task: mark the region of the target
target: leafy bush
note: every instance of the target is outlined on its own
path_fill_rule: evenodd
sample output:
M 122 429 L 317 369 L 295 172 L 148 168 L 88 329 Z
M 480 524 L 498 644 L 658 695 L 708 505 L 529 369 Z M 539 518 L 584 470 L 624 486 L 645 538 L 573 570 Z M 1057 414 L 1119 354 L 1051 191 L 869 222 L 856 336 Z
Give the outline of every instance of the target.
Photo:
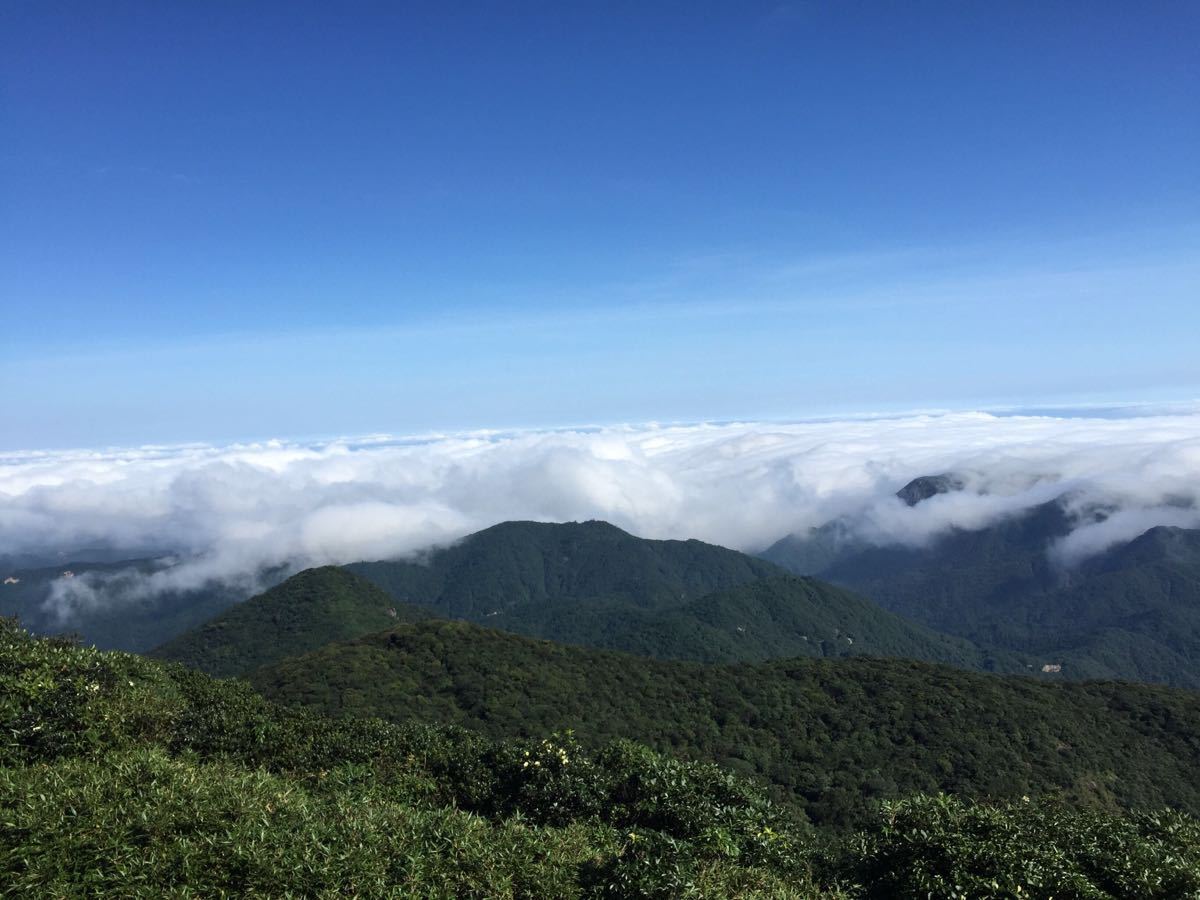
M 0 620 L 0 764 L 55 758 L 128 743 L 131 739 L 159 738 L 169 732 L 174 690 L 171 679 L 158 667 L 134 656 L 82 648 L 65 638 L 32 639 L 10 619 Z
M 516 821 L 495 823 L 455 810 L 424 810 L 387 802 L 364 804 L 336 793 L 317 797 L 287 779 L 227 762 L 196 763 L 170 757 L 163 749 L 141 749 L 41 766 L 0 769 L 0 806 L 7 810 L 0 826 L 0 880 L 14 896 L 134 895 L 152 897 L 185 890 L 191 895 L 286 896 L 360 895 L 539 897 L 578 895 L 577 867 L 609 850 L 612 839 L 604 829 L 579 823 L 563 829 L 531 829 Z
M 986 805 L 971 804 L 946 796 L 926 796 L 886 805 L 877 828 L 850 841 L 845 851 L 847 877 L 861 884 L 863 897 L 1004 898 L 1018 896 L 1069 898 L 1175 898 L 1200 896 L 1200 822 L 1178 813 L 1137 814 L 1122 818 L 1089 811 L 1072 811 L 1048 800 Z

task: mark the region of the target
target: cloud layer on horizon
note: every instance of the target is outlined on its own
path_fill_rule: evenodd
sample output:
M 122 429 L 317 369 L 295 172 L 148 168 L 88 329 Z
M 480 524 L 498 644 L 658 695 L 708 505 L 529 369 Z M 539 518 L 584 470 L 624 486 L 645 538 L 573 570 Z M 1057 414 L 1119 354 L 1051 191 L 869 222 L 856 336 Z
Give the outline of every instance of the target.
M 1160 523 L 1200 527 L 1200 411 L 1190 410 L 1121 418 L 994 415 L 970 412 L 782 424 L 748 423 L 450 435 L 416 439 L 381 437 L 313 443 L 268 442 L 256 444 L 20 453 L 0 457 L 0 546 L 7 554 L 103 544 L 131 548 L 157 547 L 184 555 L 185 562 L 138 582 L 140 594 L 248 579 L 265 566 L 299 567 L 405 555 L 448 542 L 500 521 L 605 519 L 644 538 L 697 538 L 753 552 L 784 535 L 848 515 L 868 540 L 921 542 L 952 526 L 975 528 L 1066 493 L 1077 508 L 1101 506 L 1114 513 L 1103 523 L 1081 525 L 1058 550 L 1066 558 L 1088 555 Z M 948 470 L 964 475 L 969 489 L 908 508 L 891 495 L 910 478 Z M 97 602 L 105 584 L 94 579 L 60 590 L 74 602 Z

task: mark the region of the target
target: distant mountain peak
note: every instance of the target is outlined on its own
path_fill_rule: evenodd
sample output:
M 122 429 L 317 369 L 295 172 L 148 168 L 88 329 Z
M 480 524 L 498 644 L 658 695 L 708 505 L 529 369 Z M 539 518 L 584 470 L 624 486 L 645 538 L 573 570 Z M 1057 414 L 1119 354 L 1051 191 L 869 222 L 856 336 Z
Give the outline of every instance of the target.
M 585 521 L 551 522 L 528 520 L 508 520 L 497 523 L 467 536 L 464 540 L 469 540 L 483 536 L 506 536 L 518 534 L 547 534 L 566 535 L 574 533 L 607 534 L 617 536 L 634 537 L 627 532 L 615 525 L 603 520 L 593 519 Z
M 916 477 L 897 492 L 896 496 L 908 506 L 912 507 L 936 495 L 958 491 L 965 487 L 965 483 L 962 478 L 952 473 Z
M 236 605 L 206 623 L 180 635 L 151 651 L 149 655 L 176 661 L 221 677 L 240 675 L 264 664 L 319 648 L 329 642 L 395 626 L 397 621 L 411 622 L 428 617 L 427 611 L 398 601 L 370 581 L 340 566 L 323 566 L 301 571 L 266 591 Z
M 1161 525 L 1152 527 L 1125 545 L 1117 546 L 1101 557 L 1101 568 L 1119 568 L 1158 562 L 1183 562 L 1195 568 L 1200 560 L 1200 529 L 1189 529 L 1176 526 Z

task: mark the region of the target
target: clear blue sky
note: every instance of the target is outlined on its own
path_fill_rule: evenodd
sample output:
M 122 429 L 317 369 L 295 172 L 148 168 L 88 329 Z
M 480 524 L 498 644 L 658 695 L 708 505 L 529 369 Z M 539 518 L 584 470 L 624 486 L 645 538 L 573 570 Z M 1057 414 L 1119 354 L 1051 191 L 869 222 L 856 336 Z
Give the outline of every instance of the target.
M 886 409 L 1200 396 L 1200 7 L 1197 3 L 458 3 L 8 2 L 0 10 L 0 390 L 5 398 L 0 447 L 17 448 L 676 419 L 786 417 Z

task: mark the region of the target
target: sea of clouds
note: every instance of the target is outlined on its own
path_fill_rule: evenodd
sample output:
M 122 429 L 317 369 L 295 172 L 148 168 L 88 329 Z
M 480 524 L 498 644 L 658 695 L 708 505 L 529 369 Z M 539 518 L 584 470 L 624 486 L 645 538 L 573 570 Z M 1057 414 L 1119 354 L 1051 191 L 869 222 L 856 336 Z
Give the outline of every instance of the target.
M 344 440 L 11 453 L 0 457 L 0 554 L 35 553 L 49 548 L 156 547 L 178 555 L 178 563 L 149 575 L 92 576 L 56 583 L 55 603 L 102 602 L 115 592 L 130 597 L 219 583 L 250 586 L 261 570 L 411 555 L 507 519 L 563 521 L 599 518 L 650 538 L 696 538 L 744 550 L 756 551 L 785 536 L 844 516 L 868 541 L 920 543 L 952 527 L 976 528 L 1061 496 L 1081 512 L 1080 526 L 1053 551 L 1068 563 L 1161 524 L 1200 526 L 1200 407 L 1129 415 L 1004 415 L 970 412 L 806 422 L 628 426 L 588 429 Z M 957 472 L 968 487 L 908 508 L 893 493 L 918 475 Z M 1109 515 L 1101 522 L 1081 513 L 1099 508 Z

